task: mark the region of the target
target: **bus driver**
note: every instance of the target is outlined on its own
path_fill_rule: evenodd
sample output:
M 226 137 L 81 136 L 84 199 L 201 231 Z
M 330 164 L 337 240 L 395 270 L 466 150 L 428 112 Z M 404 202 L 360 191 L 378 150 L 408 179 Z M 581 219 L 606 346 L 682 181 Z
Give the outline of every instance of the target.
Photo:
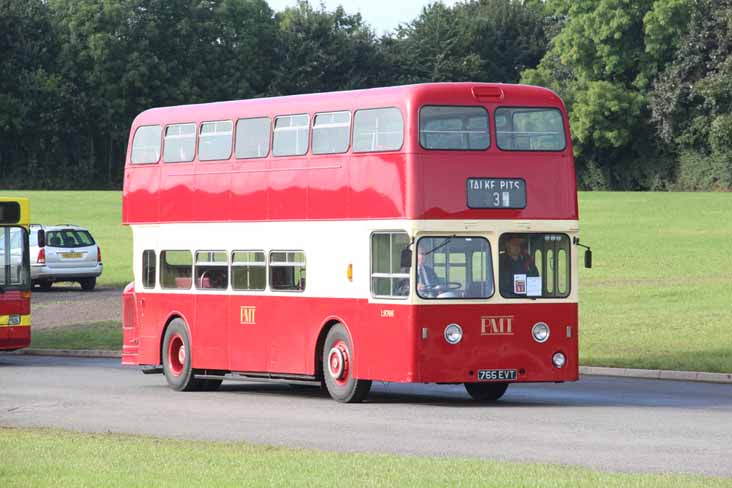
M 515 275 L 521 275 L 535 277 L 540 276 L 532 258 L 528 253 L 526 242 L 526 238 L 518 235 L 511 235 L 505 242 L 505 248 L 500 258 L 500 288 L 502 296 L 509 297 L 526 296 L 526 290 L 522 293 L 515 290 Z

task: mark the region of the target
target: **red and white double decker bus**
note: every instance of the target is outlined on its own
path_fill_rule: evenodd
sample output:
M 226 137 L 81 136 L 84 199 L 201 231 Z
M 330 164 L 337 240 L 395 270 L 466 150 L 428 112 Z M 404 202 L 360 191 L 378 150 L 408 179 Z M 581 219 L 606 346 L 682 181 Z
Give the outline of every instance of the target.
M 530 86 L 472 83 L 438 83 L 150 109 L 136 117 L 130 132 L 124 183 L 123 221 L 132 228 L 134 241 L 134 281 L 124 291 L 123 365 L 145 365 L 164 373 L 170 386 L 178 390 L 216 389 L 223 379 L 265 378 L 298 381 L 321 381 L 335 400 L 354 403 L 365 398 L 373 381 L 464 384 L 469 394 L 479 400 L 496 400 L 512 382 L 564 382 L 578 379 L 578 214 L 573 157 L 565 108 L 557 95 L 547 89 Z
M 30 205 L 27 198 L 18 198 L 0 197 L 0 350 L 15 350 L 29 346 L 31 341 L 31 319 L 30 314 L 31 288 L 29 248 Z

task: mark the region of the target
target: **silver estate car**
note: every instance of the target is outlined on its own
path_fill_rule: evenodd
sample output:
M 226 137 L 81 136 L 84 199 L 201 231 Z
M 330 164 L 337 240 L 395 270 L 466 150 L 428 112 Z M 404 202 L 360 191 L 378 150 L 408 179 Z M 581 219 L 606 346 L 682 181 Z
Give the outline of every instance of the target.
M 79 282 L 83 290 L 94 290 L 96 283 L 96 278 L 102 274 L 103 268 L 100 248 L 87 229 L 71 224 L 48 226 L 32 224 L 30 238 L 31 278 L 33 285 L 39 285 L 41 289 L 49 290 L 54 282 Z M 41 230 L 43 235 L 41 244 L 46 244 L 39 247 L 39 234 Z

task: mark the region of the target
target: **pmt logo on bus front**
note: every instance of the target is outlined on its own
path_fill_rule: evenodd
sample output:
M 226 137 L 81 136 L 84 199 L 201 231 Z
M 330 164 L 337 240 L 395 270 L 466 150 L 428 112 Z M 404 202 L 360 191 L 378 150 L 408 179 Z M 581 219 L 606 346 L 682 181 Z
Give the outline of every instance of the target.
M 481 335 L 513 335 L 512 324 L 514 316 L 481 316 Z

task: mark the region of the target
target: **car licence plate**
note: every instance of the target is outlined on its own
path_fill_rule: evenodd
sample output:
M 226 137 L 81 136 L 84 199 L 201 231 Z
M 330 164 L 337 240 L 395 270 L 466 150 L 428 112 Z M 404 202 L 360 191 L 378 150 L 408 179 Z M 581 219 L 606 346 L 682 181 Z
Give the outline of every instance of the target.
M 60 253 L 63 258 L 70 259 L 77 259 L 82 257 L 82 253 L 78 252 L 68 252 L 64 253 Z
M 478 381 L 507 381 L 516 380 L 517 376 L 515 369 L 501 369 L 497 370 L 478 370 Z

